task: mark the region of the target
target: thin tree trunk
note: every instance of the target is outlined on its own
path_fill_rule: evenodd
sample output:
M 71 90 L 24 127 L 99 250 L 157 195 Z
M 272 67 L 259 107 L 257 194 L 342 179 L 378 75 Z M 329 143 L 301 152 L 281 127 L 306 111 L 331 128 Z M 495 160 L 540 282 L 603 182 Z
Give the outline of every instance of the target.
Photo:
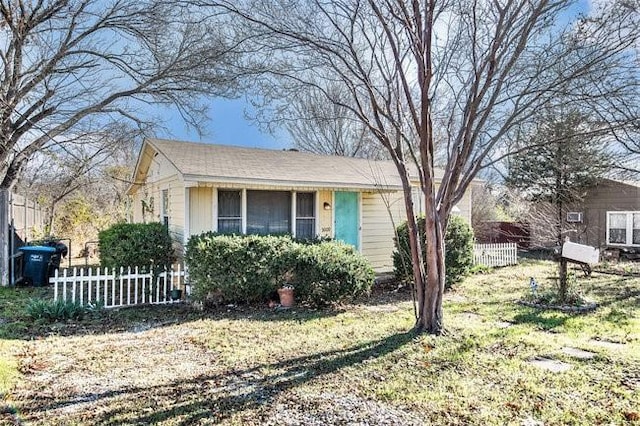
M 418 318 L 415 327 L 416 331 L 432 334 L 443 334 L 444 328 L 442 302 L 445 287 L 444 234 L 434 201 L 431 197 L 425 197 L 425 209 L 426 213 L 425 224 L 426 255 L 425 259 L 426 279 L 421 289 L 422 296 L 418 311 Z

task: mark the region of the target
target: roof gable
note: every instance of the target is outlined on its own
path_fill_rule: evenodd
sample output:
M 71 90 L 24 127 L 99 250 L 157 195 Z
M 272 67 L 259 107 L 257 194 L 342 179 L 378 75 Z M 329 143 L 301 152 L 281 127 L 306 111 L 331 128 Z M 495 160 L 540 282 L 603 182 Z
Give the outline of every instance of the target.
M 168 166 L 169 170 L 164 170 L 165 174 L 178 174 L 180 172 L 171 161 L 171 160 L 146 140 L 141 147 L 133 174 L 132 182 L 127 192 L 129 194 L 135 193 L 138 188 L 146 183 L 154 168 L 156 169 Z

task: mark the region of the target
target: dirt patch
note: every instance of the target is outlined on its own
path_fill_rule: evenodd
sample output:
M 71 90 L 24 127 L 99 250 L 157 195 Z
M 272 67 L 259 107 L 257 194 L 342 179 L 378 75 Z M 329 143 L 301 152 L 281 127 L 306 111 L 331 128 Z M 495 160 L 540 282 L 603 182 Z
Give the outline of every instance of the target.
M 82 419 L 83 413 L 106 409 L 113 401 L 128 395 L 141 393 L 143 389 L 149 389 L 150 394 L 159 387 L 172 388 L 177 377 L 184 381 L 194 380 L 206 371 L 210 373 L 216 370 L 216 354 L 195 343 L 204 330 L 180 326 L 147 330 L 136 333 L 123 333 L 67 338 L 53 337 L 37 342 L 30 343 L 19 357 L 20 369 L 23 374 L 25 385 L 16 390 L 13 395 L 20 412 L 29 414 L 25 420 L 47 423 L 57 418 Z
M 322 393 L 318 395 L 304 395 L 293 401 L 282 401 L 275 405 L 270 418 L 264 419 L 264 425 L 272 426 L 279 425 L 292 425 L 318 426 L 344 424 L 357 425 L 423 425 L 425 420 L 405 411 L 395 408 L 378 401 L 365 399 L 352 395 L 338 395 L 331 393 Z

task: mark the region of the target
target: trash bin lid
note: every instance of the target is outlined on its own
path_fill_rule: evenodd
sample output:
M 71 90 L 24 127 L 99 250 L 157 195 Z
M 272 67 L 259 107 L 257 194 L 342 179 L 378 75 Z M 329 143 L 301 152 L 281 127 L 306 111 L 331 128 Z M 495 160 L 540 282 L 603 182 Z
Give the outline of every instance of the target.
M 55 253 L 56 251 L 57 250 L 53 247 L 41 246 L 24 246 L 18 249 L 24 252 L 31 252 L 50 253 Z

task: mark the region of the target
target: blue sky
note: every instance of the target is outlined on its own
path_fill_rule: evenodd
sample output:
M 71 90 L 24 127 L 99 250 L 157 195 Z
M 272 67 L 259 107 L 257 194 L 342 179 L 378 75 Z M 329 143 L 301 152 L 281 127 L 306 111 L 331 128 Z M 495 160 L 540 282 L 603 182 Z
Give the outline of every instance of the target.
M 196 131 L 189 129 L 176 114 L 168 113 L 162 115 L 170 133 L 162 132 L 156 136 L 173 138 L 181 140 L 206 142 L 229 145 L 277 149 L 288 148 L 293 146 L 287 133 L 283 130 L 275 136 L 262 131 L 246 117 L 245 112 L 250 111 L 251 105 L 242 97 L 234 100 L 222 99 L 214 99 L 210 101 L 209 121 L 205 126 L 205 134 L 201 138 Z M 598 0 L 579 0 L 573 8 L 569 10 L 563 18 L 567 20 L 574 18 L 577 13 L 588 13 Z
M 263 132 L 245 116 L 245 111 L 250 111 L 251 105 L 243 98 L 231 100 L 218 98 L 210 101 L 209 108 L 209 122 L 204 125 L 205 133 L 201 138 L 196 131 L 187 127 L 179 116 L 170 112 L 163 114 L 163 118 L 167 117 L 165 123 L 171 133 L 161 132 L 156 136 L 173 138 L 182 140 L 241 146 L 277 149 L 288 148 L 293 145 L 289 140 L 288 134 L 284 131 L 276 136 Z

